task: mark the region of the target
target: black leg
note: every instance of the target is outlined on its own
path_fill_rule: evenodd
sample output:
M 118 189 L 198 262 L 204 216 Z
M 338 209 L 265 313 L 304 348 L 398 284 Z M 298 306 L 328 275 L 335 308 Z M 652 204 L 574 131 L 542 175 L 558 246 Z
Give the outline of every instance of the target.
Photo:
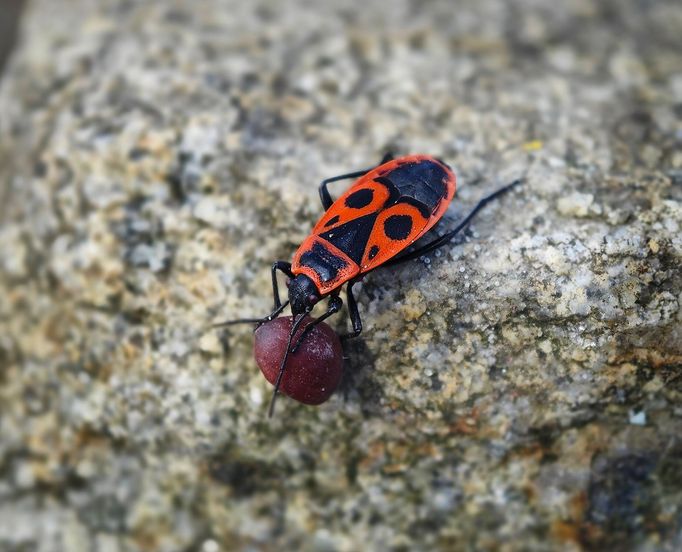
M 343 303 L 339 296 L 333 296 L 329 298 L 328 308 L 326 313 L 315 319 L 304 328 L 297 340 L 295 344 L 291 349 L 291 353 L 295 353 L 298 348 L 305 338 L 312 330 L 315 326 L 340 310 Z
M 393 154 L 389 151 L 390 152 L 386 152 L 379 164 L 380 165 L 382 165 L 394 159 Z
M 328 210 L 333 203 L 333 200 L 327 188 L 328 184 L 338 181 L 350 178 L 358 178 L 362 176 L 375 168 L 376 167 L 371 167 L 371 168 L 359 171 L 344 174 L 326 179 L 322 181 L 319 187 L 319 193 L 322 205 L 325 210 Z M 379 163 L 381 165 L 393 159 L 392 153 L 387 152 Z
M 374 167 L 371 168 L 329 178 L 322 181 L 319 187 L 319 194 L 324 209 L 328 210 L 334 202 L 327 188 L 328 184 L 341 180 L 351 178 L 358 178 L 362 176 L 373 169 Z
M 347 286 L 346 293 L 347 293 L 348 309 L 353 328 L 352 332 L 342 336 L 343 339 L 348 339 L 358 337 L 362 331 L 362 324 L 356 300 L 353 293 L 352 288 L 357 282 L 357 281 L 350 281 Z
M 294 276 L 291 270 L 291 264 L 287 262 L 283 261 L 276 261 L 272 266 L 272 285 L 273 289 L 274 305 L 275 309 L 281 308 L 281 301 L 279 295 L 276 271 L 279 270 L 281 271 L 290 278 L 293 278 Z
M 455 229 L 424 245 L 415 250 L 398 256 L 384 263 L 384 266 L 394 266 L 419 257 L 447 243 L 457 234 L 470 223 L 476 214 L 490 202 L 522 182 L 521 180 L 516 180 L 480 200 L 476 206 Z

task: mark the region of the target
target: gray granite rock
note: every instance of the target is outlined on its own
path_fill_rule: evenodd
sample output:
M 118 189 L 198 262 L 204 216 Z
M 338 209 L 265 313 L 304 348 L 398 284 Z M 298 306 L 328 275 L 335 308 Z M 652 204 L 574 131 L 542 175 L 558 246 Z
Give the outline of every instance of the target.
M 682 59 L 682 10 L 676 1 L 462 2 L 279 2 L 34 0 L 25 16 L 21 44 L 0 83 L 0 544 L 2 550 L 580 550 L 679 550 L 682 546 L 682 233 Z M 458 168 L 459 194 L 440 228 L 452 226 L 481 196 L 518 176 L 526 185 L 488 208 L 457 243 L 401 268 L 377 271 L 366 279 L 358 296 L 366 331 L 348 346 L 344 388 L 318 409 L 281 399 L 274 421 L 264 417 L 270 389 L 253 361 L 250 329 L 209 330 L 213 321 L 269 311 L 269 264 L 276 259 L 288 259 L 321 213 L 316 186 L 320 179 L 375 163 L 385 151 L 437 154 Z

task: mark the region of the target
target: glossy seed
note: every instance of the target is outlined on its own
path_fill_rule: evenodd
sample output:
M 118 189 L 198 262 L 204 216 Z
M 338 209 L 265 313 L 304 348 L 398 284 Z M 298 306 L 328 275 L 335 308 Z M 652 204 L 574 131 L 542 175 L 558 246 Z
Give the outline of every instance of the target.
M 304 404 L 315 405 L 325 402 L 337 388 L 341 380 L 343 363 L 343 353 L 340 339 L 331 327 L 324 323 L 320 323 L 307 335 L 295 353 L 290 354 L 280 387 L 281 392 Z M 274 386 L 285 350 L 292 324 L 292 316 L 278 318 L 262 325 L 255 331 L 254 355 L 259 366 L 266 379 Z M 306 325 L 313 320 L 307 316 L 297 333 L 296 338 Z

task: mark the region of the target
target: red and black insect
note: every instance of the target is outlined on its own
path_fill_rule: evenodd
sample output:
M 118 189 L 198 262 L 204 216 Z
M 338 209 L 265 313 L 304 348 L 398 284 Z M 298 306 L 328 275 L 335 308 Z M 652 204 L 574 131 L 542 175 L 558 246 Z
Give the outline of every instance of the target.
M 451 168 L 441 160 L 427 155 L 414 155 L 394 159 L 388 154 L 377 167 L 325 179 L 319 186 L 319 193 L 325 212 L 314 227 L 310 236 L 303 242 L 294 255 L 293 262 L 277 261 L 272 265 L 272 281 L 274 300 L 274 311 L 264 318 L 235 320 L 215 325 L 220 326 L 239 323 L 255 323 L 259 325 L 275 319 L 289 303 L 294 318 L 285 354 L 282 359 L 269 410 L 271 416 L 289 354 L 294 353 L 313 327 L 340 310 L 342 306 L 341 287 L 346 283 L 346 294 L 353 332 L 341 337 L 349 338 L 356 337 L 362 332 L 362 323 L 352 287 L 368 273 L 380 266 L 393 266 L 419 257 L 447 243 L 470 222 L 477 212 L 489 202 L 520 182 L 516 181 L 483 198 L 456 228 L 410 251 L 405 251 L 435 225 L 443 216 L 455 194 L 456 178 Z M 292 340 L 304 318 L 322 298 L 328 298 L 327 311 L 303 328 L 292 347 Z M 350 178 L 358 178 L 344 194 L 334 201 L 328 190 L 329 183 Z M 276 274 L 278 270 L 288 275 L 288 301 L 281 303 Z

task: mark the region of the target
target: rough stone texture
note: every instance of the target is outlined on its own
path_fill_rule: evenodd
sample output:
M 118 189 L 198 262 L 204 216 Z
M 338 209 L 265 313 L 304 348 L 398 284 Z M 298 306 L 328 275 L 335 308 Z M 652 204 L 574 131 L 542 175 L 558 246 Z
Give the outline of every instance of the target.
M 21 44 L 0 84 L 0 548 L 4 550 L 550 550 L 679 550 L 682 546 L 682 271 L 682 124 L 682 11 L 679 2 L 488 0 L 466 2 L 368 1 L 331 2 L 39 0 L 26 13 Z M 458 167 L 459 196 L 442 226 L 452 225 L 484 194 L 514 177 L 525 176 L 525 186 L 486 210 L 462 242 L 403 268 L 376 271 L 358 294 L 366 331 L 349 349 L 344 389 L 318 409 L 282 399 L 272 423 L 264 417 L 269 388 L 251 356 L 252 333 L 246 328 L 217 332 L 206 329 L 215 320 L 268 312 L 270 261 L 289 258 L 321 212 L 315 186 L 322 178 L 372 164 L 387 150 L 431 153 Z

